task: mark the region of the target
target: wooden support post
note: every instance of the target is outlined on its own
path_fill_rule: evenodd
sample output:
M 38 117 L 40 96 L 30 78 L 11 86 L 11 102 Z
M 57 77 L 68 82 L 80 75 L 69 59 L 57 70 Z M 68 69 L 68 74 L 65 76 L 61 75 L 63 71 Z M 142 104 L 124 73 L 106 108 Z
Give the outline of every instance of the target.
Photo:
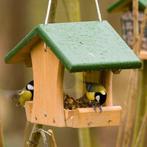
M 105 78 L 104 76 L 105 80 L 105 87 L 107 91 L 107 95 L 106 106 L 112 106 L 113 105 L 112 94 L 112 77 L 113 73 L 111 71 L 107 71 L 105 74 Z
M 44 50 L 44 43 L 39 42 L 32 50 L 31 54 L 32 60 L 33 69 L 34 85 L 34 96 L 32 114 L 31 122 L 55 126 L 64 127 L 65 125 L 64 117 L 63 98 L 63 70 L 64 70 L 63 66 L 54 54 L 50 49 Z M 52 104 L 52 107 L 49 107 L 49 104 Z M 37 66 L 40 65 L 39 67 Z

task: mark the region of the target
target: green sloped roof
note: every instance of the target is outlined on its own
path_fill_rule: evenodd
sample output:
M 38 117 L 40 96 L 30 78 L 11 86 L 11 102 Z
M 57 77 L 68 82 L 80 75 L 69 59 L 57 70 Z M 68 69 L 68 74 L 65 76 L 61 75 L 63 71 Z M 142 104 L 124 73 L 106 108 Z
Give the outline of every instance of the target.
M 35 28 L 13 49 L 6 55 L 5 59 L 6 63 L 13 63 L 22 62 L 28 59 L 29 54 L 32 47 L 36 42 L 37 40 L 42 39 L 51 49 L 54 53 L 61 61 L 68 70 L 73 72 L 80 71 L 92 70 L 109 69 L 119 69 L 138 68 L 142 65 L 140 61 L 133 52 L 115 31 L 109 24 L 107 21 L 100 22 L 96 21 L 91 21 L 89 22 L 65 23 L 57 23 L 44 25 L 44 24 L 39 25 Z
M 134 0 L 117 0 L 116 2 L 111 4 L 108 8 L 108 12 L 119 11 L 123 11 L 129 8 L 130 7 L 132 7 L 132 1 Z M 147 0 L 138 0 L 139 2 L 139 6 L 140 10 L 144 10 L 147 5 Z

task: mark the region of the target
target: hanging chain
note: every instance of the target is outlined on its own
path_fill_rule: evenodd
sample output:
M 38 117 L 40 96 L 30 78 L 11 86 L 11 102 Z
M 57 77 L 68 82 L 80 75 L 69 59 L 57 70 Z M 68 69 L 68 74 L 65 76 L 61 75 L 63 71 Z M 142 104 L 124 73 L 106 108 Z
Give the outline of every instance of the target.
M 101 23 L 102 19 L 100 9 L 99 5 L 98 0 L 95 0 L 96 7 L 97 13 L 98 18 Z

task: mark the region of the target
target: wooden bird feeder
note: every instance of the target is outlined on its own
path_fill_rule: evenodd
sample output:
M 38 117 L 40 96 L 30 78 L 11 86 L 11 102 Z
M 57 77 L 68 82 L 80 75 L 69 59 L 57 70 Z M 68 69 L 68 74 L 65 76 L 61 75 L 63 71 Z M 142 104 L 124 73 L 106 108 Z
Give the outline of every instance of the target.
M 39 25 L 32 30 L 20 43 L 6 55 L 5 59 L 6 63 L 24 63 L 28 66 L 32 66 L 34 83 L 34 97 L 33 101 L 27 102 L 25 106 L 27 118 L 28 121 L 35 123 L 53 126 L 62 127 L 69 127 L 78 128 L 89 127 L 108 126 L 112 126 L 119 125 L 120 122 L 121 108 L 120 106 L 114 106 L 112 100 L 112 70 L 138 68 L 142 65 L 140 61 L 133 52 L 108 23 L 107 21 L 97 22 L 99 21 L 91 21 L 89 22 L 65 23 L 57 23 L 44 25 L 44 24 Z M 65 69 L 72 73 L 80 72 L 89 73 L 92 71 L 95 72 L 99 71 L 101 74 L 101 80 L 106 89 L 108 94 L 106 104 L 102 107 L 103 111 L 100 113 L 98 109 L 96 112 L 91 108 L 77 108 L 72 110 L 64 109 L 63 83 L 64 69 Z
M 123 14 L 121 18 L 122 28 L 123 37 L 126 41 L 129 46 L 132 47 L 133 47 L 133 22 L 132 5 L 132 0 L 117 0 L 119 1 L 115 2 L 109 6 L 108 11 L 109 12 L 123 12 Z M 147 60 L 147 23 L 144 31 L 144 36 L 142 40 L 142 45 L 140 53 L 140 58 L 143 60 Z M 147 6 L 147 0 L 138 0 L 139 4 L 139 32 L 141 29 L 141 25 L 143 21 L 144 13 L 144 11 Z

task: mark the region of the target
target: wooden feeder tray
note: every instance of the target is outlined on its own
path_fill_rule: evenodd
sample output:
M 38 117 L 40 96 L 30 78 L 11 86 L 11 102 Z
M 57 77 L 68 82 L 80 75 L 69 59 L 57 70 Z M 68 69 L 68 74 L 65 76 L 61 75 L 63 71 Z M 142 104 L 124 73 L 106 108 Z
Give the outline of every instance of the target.
M 93 108 L 78 108 L 74 110 L 70 110 L 64 109 L 65 121 L 65 126 L 61 126 L 64 127 L 80 128 L 93 127 L 100 127 L 113 126 L 117 126 L 120 124 L 120 120 L 122 108 L 119 106 L 104 106 L 102 109 L 104 110 L 101 112 L 99 112 L 98 108 L 95 112 Z M 35 122 L 33 121 L 32 120 L 32 112 L 33 102 L 26 102 L 25 107 L 26 112 L 27 120 L 33 123 L 36 123 L 37 119 Z M 41 119 L 45 119 L 41 121 L 46 123 L 43 124 L 48 125 L 48 121 L 47 123 L 46 118 L 48 116 L 43 116 L 45 117 Z M 57 126 L 55 121 L 53 120 L 55 126 Z M 59 127 L 61 127 L 60 124 Z

